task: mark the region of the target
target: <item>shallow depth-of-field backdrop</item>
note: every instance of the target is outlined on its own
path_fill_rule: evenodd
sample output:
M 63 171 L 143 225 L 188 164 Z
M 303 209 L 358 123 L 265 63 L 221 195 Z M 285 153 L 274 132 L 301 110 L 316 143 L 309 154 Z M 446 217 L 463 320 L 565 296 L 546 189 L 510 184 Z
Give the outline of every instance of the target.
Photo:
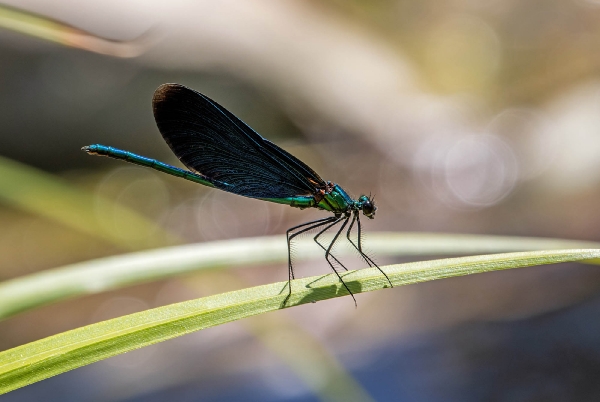
M 163 82 L 178 82 L 210 96 L 268 138 L 305 161 L 325 179 L 339 183 L 353 195 L 374 194 L 378 208 L 376 220 L 362 219 L 367 251 L 370 231 L 425 232 L 548 237 L 600 241 L 600 0 L 510 0 L 266 1 L 145 1 L 3 0 L 0 16 L 10 19 L 15 7 L 36 19 L 39 31 L 25 33 L 5 22 L 0 31 L 0 281 L 72 263 L 169 245 L 283 234 L 288 227 L 327 215 L 317 210 L 303 211 L 228 194 L 117 161 L 88 156 L 79 149 L 93 143 L 111 145 L 180 166 L 156 129 L 151 108 L 152 92 Z M 455 278 L 357 295 L 358 309 L 348 297 L 301 306 L 212 328 L 93 364 L 3 395 L 3 401 L 330 401 L 331 394 L 318 392 L 338 375 L 355 388 L 357 401 L 600 401 L 600 271 L 594 266 L 563 264 Z M 288 279 L 284 263 L 194 274 L 63 301 L 0 321 L 0 351 L 102 320 L 194 298 Z M 330 270 L 323 259 L 296 263 L 297 276 L 316 275 Z M 302 369 L 304 346 L 336 368 L 334 375 L 317 365 Z M 60 198 L 93 200 L 68 207 Z M 59 23 L 59 37 L 48 34 L 43 29 Z M 374 256 L 379 264 L 408 261 Z M 28 182 L 5 172 L 28 172 Z M 348 258 L 351 268 L 363 267 L 358 258 Z

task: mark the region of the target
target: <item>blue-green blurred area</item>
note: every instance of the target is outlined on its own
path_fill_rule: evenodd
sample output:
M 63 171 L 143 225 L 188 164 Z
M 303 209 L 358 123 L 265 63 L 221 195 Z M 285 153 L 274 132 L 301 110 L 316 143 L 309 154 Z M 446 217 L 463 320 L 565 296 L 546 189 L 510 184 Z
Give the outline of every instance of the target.
M 368 250 L 369 231 L 416 231 L 541 236 L 600 241 L 600 2 L 593 0 L 515 2 L 509 0 L 270 2 L 119 2 L 12 0 L 3 2 L 112 40 L 127 41 L 148 34 L 138 57 L 119 58 L 83 50 L 66 32 L 63 45 L 8 30 L 0 31 L 0 156 L 20 163 L 0 165 L 0 252 L 0 279 L 8 279 L 74 262 L 163 245 L 285 233 L 286 228 L 325 215 L 236 196 L 79 151 L 82 146 L 100 142 L 177 165 L 155 126 L 151 109 L 152 91 L 163 82 L 179 82 L 209 95 L 270 139 L 304 160 L 325 179 L 337 182 L 354 195 L 373 193 L 379 209 L 375 220 L 364 222 Z M 358 310 L 348 297 L 280 312 L 323 344 L 375 401 L 596 401 L 600 392 L 600 331 L 598 327 L 600 272 L 594 267 L 563 265 L 481 275 L 358 295 Z M 8 401 L 40 400 L 141 401 L 319 400 L 318 390 L 334 380 L 306 384 L 251 328 L 256 318 L 211 329 L 120 356 L 27 387 L 2 397 Z M 84 325 L 161 305 L 248 286 L 287 279 L 286 266 L 276 265 L 156 282 L 52 305 L 0 322 L 1 350 Z M 324 260 L 296 266 L 301 276 L 328 272 Z M 29 172 L 7 176 L 7 166 Z M 362 267 L 359 259 L 349 260 L 351 268 Z

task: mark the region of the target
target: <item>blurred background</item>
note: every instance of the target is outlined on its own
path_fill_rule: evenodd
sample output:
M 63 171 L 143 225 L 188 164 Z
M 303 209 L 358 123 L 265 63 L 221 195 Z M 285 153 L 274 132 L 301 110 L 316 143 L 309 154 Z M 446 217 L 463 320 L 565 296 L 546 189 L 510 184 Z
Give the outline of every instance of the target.
M 2 0 L 0 34 L 0 279 L 5 280 L 70 263 L 168 245 L 284 233 L 287 228 L 324 215 L 318 211 L 303 211 L 231 195 L 117 161 L 87 156 L 80 147 L 99 142 L 179 165 L 155 126 L 151 108 L 152 92 L 163 82 L 179 82 L 210 96 L 265 136 L 304 160 L 325 179 L 337 182 L 355 196 L 373 193 L 379 208 L 376 219 L 363 224 L 366 233 L 377 231 L 440 232 L 553 237 L 600 241 L 600 2 L 595 0 L 541 1 L 484 0 L 288 1 L 136 1 Z M 600 401 L 600 273 L 597 267 L 566 264 L 456 278 L 358 295 L 358 310 L 348 297 L 309 305 L 223 325 L 112 358 L 3 395 L 5 401 L 59 400 L 64 401 L 306 401 L 327 400 L 410 401 Z M 245 287 L 288 279 L 285 266 L 277 264 L 165 280 L 50 305 L 0 322 L 0 350 L 6 349 L 84 325 L 154 307 Z M 296 265 L 299 276 L 317 275 L 329 269 L 323 260 Z M 407 261 L 378 259 L 379 264 Z

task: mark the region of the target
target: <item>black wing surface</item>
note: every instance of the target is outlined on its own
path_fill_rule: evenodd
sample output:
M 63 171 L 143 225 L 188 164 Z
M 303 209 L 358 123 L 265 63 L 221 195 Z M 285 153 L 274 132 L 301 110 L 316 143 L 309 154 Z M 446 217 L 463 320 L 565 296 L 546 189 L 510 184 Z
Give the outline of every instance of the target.
M 163 84 L 155 92 L 153 99 L 153 111 L 157 125 L 164 139 L 175 154 L 186 167 L 215 181 L 216 187 L 237 194 L 254 198 L 280 198 L 314 194 L 316 188 L 325 188 L 325 182 L 311 168 L 295 157 L 263 137 L 223 107 L 203 94 L 178 84 Z

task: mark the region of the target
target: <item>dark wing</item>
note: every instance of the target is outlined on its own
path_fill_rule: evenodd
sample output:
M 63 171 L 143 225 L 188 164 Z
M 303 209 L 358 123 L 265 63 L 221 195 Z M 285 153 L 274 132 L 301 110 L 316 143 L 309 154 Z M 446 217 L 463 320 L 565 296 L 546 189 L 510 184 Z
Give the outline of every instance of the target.
M 153 99 L 153 109 L 156 122 L 163 137 L 174 153 L 186 167 L 215 181 L 216 187 L 240 195 L 256 198 L 280 198 L 314 194 L 316 188 L 325 188 L 325 182 L 312 169 L 289 153 L 264 138 L 227 110 L 203 94 L 178 84 L 163 84 L 155 92 Z

